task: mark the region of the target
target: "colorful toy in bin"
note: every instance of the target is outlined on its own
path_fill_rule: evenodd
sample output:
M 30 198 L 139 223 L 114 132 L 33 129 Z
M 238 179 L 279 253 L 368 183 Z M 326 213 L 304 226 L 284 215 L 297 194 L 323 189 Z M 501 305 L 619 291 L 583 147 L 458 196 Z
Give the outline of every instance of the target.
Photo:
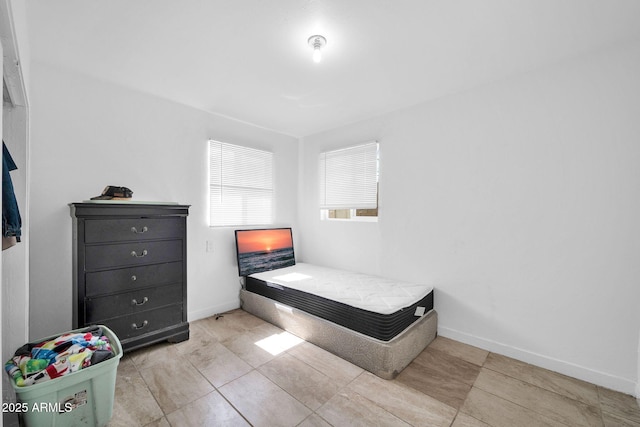
M 5 369 L 9 375 L 18 401 L 15 406 L 19 415 L 22 425 L 29 427 L 42 426 L 84 426 L 101 427 L 107 425 L 112 415 L 117 367 L 122 356 L 122 348 L 118 337 L 106 326 L 99 325 L 80 329 L 24 345 L 17 350 L 13 358 L 5 364 Z
M 36 384 L 71 373 L 113 357 L 113 353 L 109 344 L 109 339 L 102 334 L 102 328 L 97 326 L 85 333 L 68 333 L 61 335 L 54 339 L 45 341 L 35 344 L 26 344 L 17 350 L 13 358 L 6 362 L 5 369 L 13 379 L 16 385 L 20 387 Z

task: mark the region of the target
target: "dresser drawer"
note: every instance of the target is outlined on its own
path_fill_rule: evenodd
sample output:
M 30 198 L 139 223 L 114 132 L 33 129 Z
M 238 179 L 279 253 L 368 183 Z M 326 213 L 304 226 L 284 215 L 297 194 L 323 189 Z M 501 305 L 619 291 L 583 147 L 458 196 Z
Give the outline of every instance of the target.
M 144 265 L 182 260 L 183 254 L 183 240 L 170 240 L 168 241 L 160 241 L 132 242 L 119 244 L 87 245 L 85 248 L 85 269 L 88 271 L 113 267 L 121 267 L 140 265 Z
M 177 301 L 182 301 L 182 283 L 179 284 L 153 288 L 144 289 L 135 291 L 93 298 L 87 298 L 85 302 L 85 319 L 86 323 L 97 323 L 102 320 L 140 312 L 150 310 L 168 305 L 173 304 Z
M 120 317 L 108 320 L 102 323 L 114 331 L 120 340 L 134 337 L 178 324 L 182 322 L 182 303 L 143 312 Z
M 112 219 L 90 220 L 85 220 L 85 243 L 117 242 L 122 241 L 134 241 L 160 239 L 175 238 L 179 238 L 183 236 L 185 232 L 185 221 L 181 218 L 140 218 L 126 219 Z
M 181 282 L 183 281 L 183 262 L 179 261 L 175 262 L 135 267 L 122 268 L 120 269 L 86 273 L 85 277 L 86 297 L 91 297 L 118 292 L 129 291 L 151 286 L 158 286 Z

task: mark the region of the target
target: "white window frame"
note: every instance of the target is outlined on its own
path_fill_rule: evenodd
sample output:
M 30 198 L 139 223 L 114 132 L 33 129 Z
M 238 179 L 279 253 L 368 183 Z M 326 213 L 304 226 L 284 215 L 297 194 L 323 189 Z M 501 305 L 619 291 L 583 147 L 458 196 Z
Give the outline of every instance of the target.
M 378 207 L 379 151 L 379 144 L 376 140 L 339 149 L 319 153 L 319 174 L 320 216 L 321 220 L 342 221 L 377 222 L 379 214 Z M 361 209 L 370 210 L 376 210 L 376 215 L 357 216 L 356 212 Z M 331 212 L 348 213 L 348 218 L 332 218 Z
M 273 224 L 275 205 L 274 176 L 274 157 L 272 152 L 210 139 L 208 143 L 209 155 L 209 227 L 223 227 L 268 225 Z
M 349 209 L 349 218 L 335 218 L 330 216 L 330 209 L 320 209 L 320 219 L 323 220 L 341 222 L 341 221 L 348 222 L 378 222 L 378 216 L 371 216 L 357 215 L 356 213 L 357 209 Z

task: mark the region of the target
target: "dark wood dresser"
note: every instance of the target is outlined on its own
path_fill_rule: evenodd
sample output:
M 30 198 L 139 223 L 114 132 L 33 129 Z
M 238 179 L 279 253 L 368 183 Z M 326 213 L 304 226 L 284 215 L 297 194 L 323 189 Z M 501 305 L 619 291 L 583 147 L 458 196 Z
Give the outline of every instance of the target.
M 189 205 L 99 201 L 70 204 L 73 221 L 73 329 L 94 324 L 103 324 L 113 330 L 120 340 L 125 351 L 131 350 L 160 341 L 180 342 L 189 338 L 189 325 L 187 321 L 186 228 Z

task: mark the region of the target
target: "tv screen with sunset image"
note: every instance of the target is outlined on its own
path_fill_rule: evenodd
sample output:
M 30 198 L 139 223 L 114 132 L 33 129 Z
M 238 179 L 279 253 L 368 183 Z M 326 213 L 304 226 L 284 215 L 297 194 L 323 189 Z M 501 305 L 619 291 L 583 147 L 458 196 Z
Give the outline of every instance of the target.
M 247 276 L 254 273 L 273 270 L 290 266 L 295 265 L 295 261 L 291 228 L 278 228 L 274 229 L 235 230 L 238 267 L 240 276 Z

